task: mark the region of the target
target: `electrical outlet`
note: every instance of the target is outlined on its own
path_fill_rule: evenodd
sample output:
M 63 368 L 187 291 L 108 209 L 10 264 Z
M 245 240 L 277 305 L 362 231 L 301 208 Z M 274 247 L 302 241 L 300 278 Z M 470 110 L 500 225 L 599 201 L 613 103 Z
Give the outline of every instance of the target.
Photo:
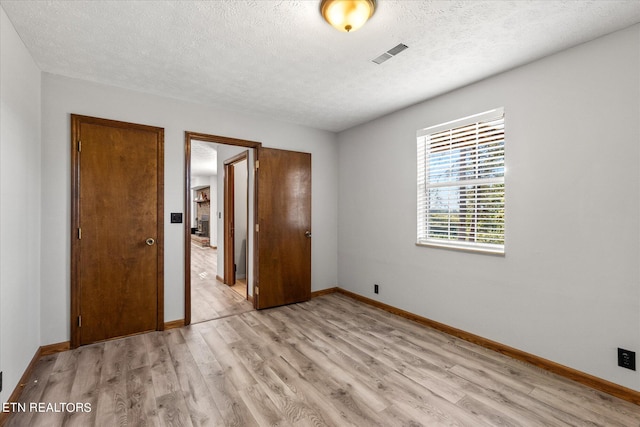
M 377 294 L 379 293 L 379 288 L 378 284 L 374 284 L 374 293 Z
M 171 213 L 170 216 L 171 223 L 182 223 L 182 213 Z
M 618 349 L 618 366 L 626 368 L 632 370 L 636 371 L 636 365 L 635 352 L 619 348 Z

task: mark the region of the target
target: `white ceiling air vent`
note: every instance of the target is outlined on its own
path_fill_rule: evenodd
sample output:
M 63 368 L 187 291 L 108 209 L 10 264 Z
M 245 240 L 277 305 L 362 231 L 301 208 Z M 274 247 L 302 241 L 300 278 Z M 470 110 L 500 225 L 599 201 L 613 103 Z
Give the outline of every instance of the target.
M 376 58 L 371 61 L 375 63 L 380 64 L 384 62 L 403 51 L 409 47 L 401 43 L 382 54 Z

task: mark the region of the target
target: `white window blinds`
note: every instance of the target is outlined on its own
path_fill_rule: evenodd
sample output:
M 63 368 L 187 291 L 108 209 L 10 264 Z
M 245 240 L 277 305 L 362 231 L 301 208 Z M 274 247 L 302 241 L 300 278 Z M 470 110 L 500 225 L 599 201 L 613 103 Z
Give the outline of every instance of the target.
M 504 130 L 504 112 L 502 108 L 418 131 L 417 146 L 418 167 L 417 182 L 418 186 L 417 205 L 418 212 L 417 243 L 498 253 L 504 253 L 505 147 Z

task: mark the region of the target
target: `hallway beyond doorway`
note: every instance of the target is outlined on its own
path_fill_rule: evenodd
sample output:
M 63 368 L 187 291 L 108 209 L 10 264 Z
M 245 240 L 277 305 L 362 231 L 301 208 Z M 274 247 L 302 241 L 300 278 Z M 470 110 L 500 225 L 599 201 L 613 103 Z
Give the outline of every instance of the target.
M 216 279 L 217 269 L 217 250 L 209 247 L 202 247 L 192 242 L 191 247 L 191 275 L 192 279 L 191 294 L 191 323 L 197 323 L 242 313 L 253 310 L 252 304 L 246 298 L 246 283 L 238 283 L 233 288 L 226 285 Z

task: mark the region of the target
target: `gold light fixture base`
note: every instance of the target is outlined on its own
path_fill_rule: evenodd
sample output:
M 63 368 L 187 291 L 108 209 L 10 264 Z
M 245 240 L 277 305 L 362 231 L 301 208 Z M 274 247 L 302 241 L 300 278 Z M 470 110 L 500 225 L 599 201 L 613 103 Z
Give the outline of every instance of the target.
M 376 4 L 376 0 L 322 0 L 320 7 L 321 14 L 328 23 L 340 31 L 347 32 L 355 31 L 363 26 L 375 11 Z

